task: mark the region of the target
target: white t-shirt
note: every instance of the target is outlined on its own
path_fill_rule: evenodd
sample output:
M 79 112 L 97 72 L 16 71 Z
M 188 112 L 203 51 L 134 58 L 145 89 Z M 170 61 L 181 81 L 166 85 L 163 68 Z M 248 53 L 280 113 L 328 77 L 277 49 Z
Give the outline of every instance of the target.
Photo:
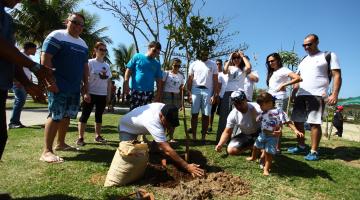
M 204 86 L 210 90 L 211 92 L 213 89 L 213 75 L 217 75 L 218 73 L 218 69 L 214 61 L 208 60 L 204 62 L 200 60 L 197 60 L 192 63 L 191 64 L 189 68 L 189 75 L 193 75 L 193 80 L 192 85 L 193 87 L 200 86 Z
M 270 110 L 269 109 L 266 113 L 262 113 L 260 116 L 261 122 L 261 129 L 264 130 L 273 131 L 280 127 L 283 124 L 289 121 L 289 119 L 287 115 L 282 109 L 275 108 Z
M 242 133 L 247 134 L 252 134 L 256 132 L 256 131 L 260 129 L 260 122 L 257 122 L 257 116 L 261 114 L 262 110 L 261 112 L 260 106 L 256 103 L 248 102 L 248 110 L 246 113 L 242 113 L 235 108 L 230 112 L 227 118 L 227 121 L 226 128 L 233 128 L 236 126 L 240 129 Z
M 235 66 L 229 66 L 229 71 L 227 75 L 228 75 L 228 81 L 226 89 L 226 91 L 236 91 L 240 89 L 244 90 L 244 83 L 246 75 L 246 73 L 242 71 L 242 70 Z
M 23 70 L 27 78 L 31 81 L 31 78 L 32 74 L 29 68 L 25 67 L 23 67 Z M 27 57 L 32 60 L 33 59 L 24 52 L 21 53 Z
M 161 103 L 152 103 L 142 106 L 138 107 L 128 113 L 121 118 L 119 122 L 119 131 L 122 132 L 122 131 L 131 134 L 138 135 L 147 134 L 151 134 L 156 142 L 163 142 L 167 141 L 164 127 L 161 123 L 159 115 L 162 108 L 165 104 Z
M 272 75 L 269 80 L 269 84 L 268 93 L 270 93 L 270 94 L 278 99 L 284 99 L 288 96 L 287 95 L 286 91 L 278 91 L 277 93 L 277 90 L 281 84 L 286 83 L 288 80 L 289 82 L 289 74 L 293 72 L 292 71 L 286 67 L 282 67 L 275 71 L 274 71 Z
M 253 95 L 253 93 L 255 82 L 250 80 L 251 79 L 247 76 L 246 75 L 244 82 L 244 91 L 248 100 L 251 101 L 252 101 Z M 251 71 L 251 73 L 249 73 L 257 77 L 258 79 L 259 77 L 259 76 L 257 72 L 258 71 Z
M 171 71 L 167 71 L 163 72 L 163 79 L 161 80 L 165 81 L 164 88 L 164 92 L 180 93 L 180 85 L 183 85 L 184 83 L 184 77 L 182 74 L 178 73 L 176 74 Z
M 328 71 L 328 66 L 326 61 L 324 52 L 320 52 L 314 55 L 309 55 L 304 58 L 300 64 L 297 72 L 301 77 L 303 81 L 300 82 L 300 86 L 297 94 L 298 96 L 303 95 L 327 96 L 327 91 L 329 86 Z M 335 53 L 331 53 L 331 59 L 330 66 L 331 70 L 336 69 L 340 69 L 339 61 Z
M 100 62 L 95 59 L 90 59 L 88 63 L 89 65 L 89 94 L 100 95 L 104 96 L 108 94 L 107 93 L 108 82 L 111 77 L 111 73 L 110 68 L 108 64 L 104 62 Z
M 219 72 L 218 77 L 218 83 L 222 84 L 221 85 L 221 87 L 219 93 L 219 97 L 222 98 L 223 98 L 223 94 L 224 95 L 228 80 L 228 75 L 223 73 L 224 72 Z

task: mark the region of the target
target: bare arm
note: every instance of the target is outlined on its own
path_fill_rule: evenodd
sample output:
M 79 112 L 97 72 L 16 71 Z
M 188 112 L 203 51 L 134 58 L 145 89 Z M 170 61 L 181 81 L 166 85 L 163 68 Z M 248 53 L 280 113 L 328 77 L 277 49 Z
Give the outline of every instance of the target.
M 332 93 L 329 97 L 328 100 L 328 104 L 331 105 L 335 105 L 337 103 L 338 99 L 339 92 L 342 84 L 341 70 L 339 69 L 334 69 L 336 70 L 332 70 L 333 84 L 333 88 Z
M 130 91 L 129 90 L 129 80 L 131 76 L 132 72 L 131 69 L 127 68 L 125 72 L 124 82 L 123 87 L 125 96 L 126 95 L 128 95 Z
M 302 78 L 297 74 L 293 72 L 289 73 L 288 75 L 291 79 L 291 80 L 285 83 L 281 84 L 279 88 L 278 87 L 278 91 L 283 91 L 285 90 L 287 86 L 292 85 L 298 83 L 302 81 Z
M 199 165 L 193 164 L 189 164 L 178 155 L 171 147 L 167 142 L 161 142 L 157 144 L 163 151 L 163 152 L 179 165 L 181 167 L 186 170 L 194 176 L 198 176 L 200 177 L 204 175 L 204 170 L 200 168 L 199 169 Z
M 259 80 L 259 78 L 252 73 L 251 73 L 247 75 L 249 79 L 253 82 L 257 83 Z
M 155 99 L 155 102 L 161 102 L 163 90 L 163 82 L 161 78 L 157 78 L 159 79 L 156 79 L 156 83 L 157 91 Z
M 304 133 L 300 132 L 296 127 L 297 126 L 295 126 L 293 121 L 290 121 L 286 123 L 294 132 L 298 137 L 304 137 Z
M 225 128 L 222 134 L 218 144 L 216 145 L 215 150 L 219 152 L 221 152 L 222 146 L 226 143 L 228 142 L 231 137 L 232 131 L 233 133 L 233 128 Z
M 247 57 L 243 55 L 245 54 L 241 53 L 240 54 L 245 64 L 244 71 L 246 74 L 252 73 L 251 72 L 251 64 Z

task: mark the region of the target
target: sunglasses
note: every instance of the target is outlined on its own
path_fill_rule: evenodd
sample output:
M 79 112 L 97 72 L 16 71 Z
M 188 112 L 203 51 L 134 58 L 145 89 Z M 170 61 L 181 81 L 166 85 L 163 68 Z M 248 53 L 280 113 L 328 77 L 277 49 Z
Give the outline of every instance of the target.
M 181 65 L 172 65 L 175 67 L 181 67 Z
M 70 22 L 71 22 L 78 26 L 83 27 L 84 27 L 84 23 L 74 20 L 70 20 Z
M 305 47 L 309 47 L 313 44 L 311 43 L 306 43 L 308 44 L 304 44 L 301 46 Z
M 267 63 L 272 63 L 276 62 L 276 60 L 268 60 Z
M 240 57 L 234 57 L 231 59 L 235 60 L 236 59 L 240 59 Z
M 107 49 L 105 49 L 99 48 L 98 50 L 103 52 L 107 52 Z

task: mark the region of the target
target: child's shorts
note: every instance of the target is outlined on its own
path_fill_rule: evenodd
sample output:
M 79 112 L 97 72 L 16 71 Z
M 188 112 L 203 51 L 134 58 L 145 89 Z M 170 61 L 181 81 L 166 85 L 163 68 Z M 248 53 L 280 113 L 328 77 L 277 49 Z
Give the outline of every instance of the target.
M 276 146 L 278 142 L 278 138 L 272 135 L 268 135 L 262 132 L 261 132 L 255 142 L 254 146 L 259 149 L 265 149 L 265 153 L 266 152 L 270 154 L 275 155 L 276 153 Z

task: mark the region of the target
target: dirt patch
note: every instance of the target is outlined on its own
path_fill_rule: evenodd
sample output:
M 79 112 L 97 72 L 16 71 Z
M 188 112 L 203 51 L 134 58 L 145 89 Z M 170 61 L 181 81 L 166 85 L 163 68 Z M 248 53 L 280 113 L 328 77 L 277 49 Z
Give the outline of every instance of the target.
M 167 158 L 159 152 L 150 154 L 150 160 L 143 179 L 135 184 L 154 186 L 155 193 L 160 195 L 165 199 L 183 200 L 184 199 L 211 199 L 218 198 L 216 199 L 236 197 L 246 194 L 250 192 L 250 187 L 249 183 L 241 179 L 240 177 L 224 172 L 221 168 L 207 165 L 207 160 L 200 151 L 191 150 L 189 156 L 189 162 L 199 164 L 207 173 L 206 177 L 200 178 L 194 178 L 188 173 L 179 168 L 171 162 L 171 159 Z M 164 166 L 164 159 L 166 159 L 166 166 Z
M 98 185 L 103 185 L 105 181 L 106 177 L 107 176 L 102 173 L 96 173 L 92 175 L 89 181 L 91 184 Z
M 239 177 L 229 174 L 225 172 L 218 172 L 216 173 L 209 173 L 206 178 L 201 178 L 186 182 L 182 182 L 174 188 L 158 188 L 158 193 L 169 199 L 178 200 L 188 199 L 195 200 L 212 199 L 217 198 L 217 199 L 238 197 L 250 193 L 250 185 Z

